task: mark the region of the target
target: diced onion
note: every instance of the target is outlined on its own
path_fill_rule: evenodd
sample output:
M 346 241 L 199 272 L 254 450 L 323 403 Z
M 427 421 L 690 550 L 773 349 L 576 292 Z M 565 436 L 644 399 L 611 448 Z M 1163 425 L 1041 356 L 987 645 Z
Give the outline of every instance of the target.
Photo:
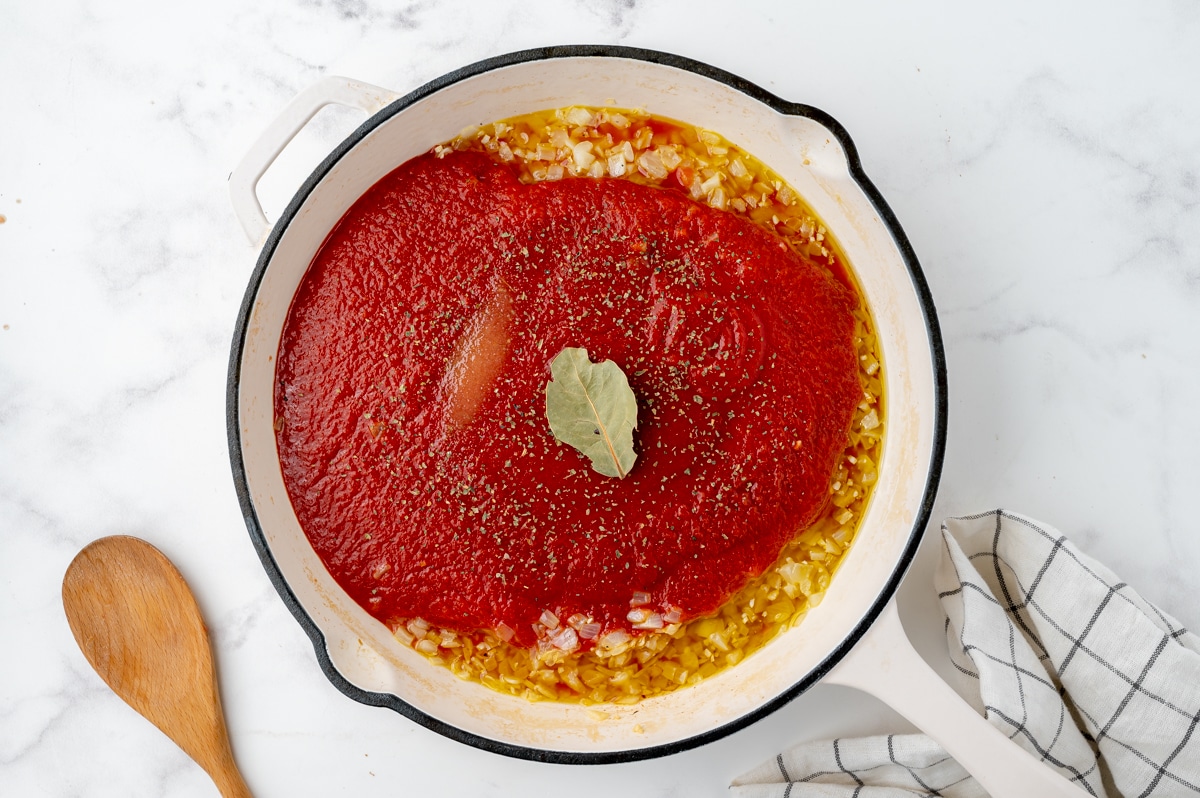
M 651 595 L 644 591 L 635 591 L 629 603 L 631 607 L 638 607 L 648 605 L 651 601 Z
M 639 171 L 648 178 L 661 180 L 666 178 L 669 172 L 657 151 L 645 151 L 637 159 L 636 163 Z
M 602 627 L 599 623 L 593 622 L 587 623 L 579 627 L 578 632 L 580 638 L 586 640 L 594 639 L 599 633 Z
M 663 617 L 658 613 L 651 612 L 646 614 L 644 618 L 639 622 L 633 622 L 633 628 L 638 629 L 659 629 L 663 628 Z
M 576 631 L 569 627 L 563 627 L 555 632 L 551 633 L 550 638 L 551 643 L 557 648 L 563 651 L 568 652 L 574 651 L 579 645 L 579 640 Z
M 565 117 L 565 121 L 576 126 L 590 126 L 593 122 L 593 116 L 592 112 L 585 108 L 575 107 L 567 111 Z
M 618 629 L 605 634 L 598 642 L 601 647 L 606 648 L 615 648 L 629 641 L 631 638 L 629 634 L 623 630 Z
M 544 610 L 539 619 L 542 625 L 551 630 L 559 628 L 560 623 L 558 618 L 554 613 L 549 610 Z
M 589 169 L 596 158 L 592 153 L 592 143 L 587 141 L 576 144 L 572 149 L 572 154 L 575 164 L 581 171 Z
M 622 152 L 616 152 L 608 157 L 607 161 L 609 174 L 614 177 L 620 177 L 624 175 L 626 171 L 626 161 Z
M 654 151 L 659 157 L 664 166 L 669 170 L 675 169 L 683 160 L 676 148 L 672 146 L 664 146 L 658 148 Z

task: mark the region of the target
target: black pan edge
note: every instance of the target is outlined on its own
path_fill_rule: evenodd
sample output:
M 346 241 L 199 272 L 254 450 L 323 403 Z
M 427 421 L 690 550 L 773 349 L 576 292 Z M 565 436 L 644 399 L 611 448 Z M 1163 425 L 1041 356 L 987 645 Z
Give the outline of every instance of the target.
M 470 64 L 429 82 L 397 100 L 367 120 L 328 155 L 301 186 L 270 233 L 252 273 L 235 324 L 227 377 L 226 416 L 228 441 L 233 480 L 250 538 L 273 586 L 311 640 L 322 671 L 339 691 L 362 704 L 386 707 L 446 737 L 489 752 L 527 760 L 560 764 L 612 764 L 662 757 L 699 747 L 741 730 L 783 706 L 824 677 L 852 649 L 894 595 L 915 556 L 931 514 L 944 462 L 948 413 L 946 361 L 944 346 L 931 292 L 914 251 L 895 214 L 863 170 L 857 150 L 846 130 L 832 116 L 812 106 L 789 102 L 736 75 L 687 57 L 646 49 L 608 45 L 567 45 L 517 51 Z M 532 61 L 580 57 L 635 59 L 684 70 L 727 85 L 783 114 L 809 118 L 827 128 L 845 150 L 851 176 L 864 192 L 891 233 L 905 263 L 924 314 L 935 381 L 935 420 L 932 458 L 920 509 L 911 529 L 908 542 L 893 573 L 867 614 L 825 661 L 783 693 L 752 712 L 702 734 L 668 744 L 613 752 L 583 752 L 553 751 L 513 745 L 466 732 L 422 712 L 392 694 L 370 692 L 353 685 L 338 672 L 328 654 L 323 634 L 299 603 L 276 564 L 251 501 L 240 443 L 238 399 L 242 352 L 255 297 L 280 238 L 316 185 L 350 149 L 393 115 L 448 85 L 503 67 Z

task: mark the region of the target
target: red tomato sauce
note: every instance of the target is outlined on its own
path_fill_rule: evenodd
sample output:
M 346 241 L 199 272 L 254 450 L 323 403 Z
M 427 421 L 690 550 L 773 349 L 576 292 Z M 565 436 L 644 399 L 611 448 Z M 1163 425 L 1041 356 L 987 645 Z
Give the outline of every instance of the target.
M 855 297 L 841 282 L 750 221 L 698 204 L 681 193 L 617 179 L 572 179 L 523 185 L 509 168 L 473 151 L 416 157 L 380 181 L 348 211 L 311 265 L 294 299 L 282 338 L 276 373 L 277 441 L 284 479 L 299 522 L 329 571 L 348 594 L 384 623 L 416 617 L 461 632 L 510 626 L 519 645 L 536 641 L 533 625 L 546 609 L 563 619 L 580 612 L 610 629 L 624 628 L 634 592 L 649 593 L 652 608 L 678 608 L 684 620 L 712 613 L 749 578 L 769 568 L 786 542 L 818 517 L 828 501 L 830 479 L 861 395 L 853 341 Z M 593 362 L 611 358 L 625 372 L 638 401 L 637 462 L 624 480 L 601 476 L 578 451 L 555 440 L 545 419 L 545 393 L 550 361 L 565 347 L 587 347 Z

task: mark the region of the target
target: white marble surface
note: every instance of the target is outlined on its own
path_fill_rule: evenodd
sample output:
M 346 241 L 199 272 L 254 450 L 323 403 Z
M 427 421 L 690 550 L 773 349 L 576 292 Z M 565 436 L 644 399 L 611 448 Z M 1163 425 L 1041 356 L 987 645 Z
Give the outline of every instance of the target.
M 0 25 L 0 484 L 0 794 L 18 796 L 202 796 L 216 794 L 201 770 L 104 687 L 73 644 L 58 594 L 65 565 L 86 542 L 109 533 L 136 533 L 161 547 L 189 578 L 211 627 L 235 750 L 257 795 L 722 795 L 731 778 L 792 742 L 828 735 L 909 728 L 882 706 L 851 691 L 819 686 L 751 728 L 696 751 L 639 764 L 587 767 L 551 766 L 501 758 L 443 738 L 389 711 L 359 705 L 337 693 L 318 669 L 310 644 L 271 587 L 248 540 L 231 483 L 224 426 L 225 371 L 234 318 L 255 257 L 229 207 L 225 178 L 255 136 L 294 94 L 326 74 L 345 74 L 404 91 L 471 61 L 526 47 L 566 43 L 619 43 L 677 52 L 735 72 L 782 96 L 826 109 L 849 129 L 869 173 L 907 230 L 932 286 L 947 341 L 951 395 L 949 448 L 934 518 L 1002 505 L 1053 523 L 1184 622 L 1196 627 L 1200 539 L 1192 507 L 1200 472 L 1195 402 L 1200 385 L 1200 9 L 1193 4 L 724 3 L 611 0 L 388 4 L 364 0 L 175 3 L 62 1 L 7 4 Z M 300 174 L 358 122 L 353 114 L 325 112 L 262 185 L 269 213 L 281 209 Z M 938 664 L 940 623 L 929 579 L 936 548 L 927 544 L 901 593 L 902 613 L 920 648 Z

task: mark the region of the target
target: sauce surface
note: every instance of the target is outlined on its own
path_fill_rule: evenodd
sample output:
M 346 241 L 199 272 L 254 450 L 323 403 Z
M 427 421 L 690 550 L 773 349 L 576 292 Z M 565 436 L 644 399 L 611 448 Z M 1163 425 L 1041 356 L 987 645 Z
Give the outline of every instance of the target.
M 522 646 L 537 641 L 533 626 L 547 609 L 561 619 L 580 613 L 608 629 L 627 628 L 631 596 L 649 594 L 649 606 L 690 618 L 712 613 L 748 579 L 772 565 L 783 546 L 827 506 L 830 479 L 861 393 L 853 341 L 855 297 L 846 286 L 772 235 L 744 219 L 696 203 L 681 193 L 616 179 L 574 179 L 523 185 L 509 168 L 476 151 L 419 156 L 382 179 L 351 208 L 316 257 L 297 292 L 282 338 L 276 377 L 277 440 L 284 479 L 297 517 L 319 556 L 349 595 L 384 623 L 420 616 L 436 626 L 465 631 L 508 627 Z M 624 480 L 601 476 L 578 451 L 553 439 L 544 415 L 550 361 L 565 347 L 586 347 L 595 362 L 611 358 L 626 374 L 638 400 L 637 463 Z

